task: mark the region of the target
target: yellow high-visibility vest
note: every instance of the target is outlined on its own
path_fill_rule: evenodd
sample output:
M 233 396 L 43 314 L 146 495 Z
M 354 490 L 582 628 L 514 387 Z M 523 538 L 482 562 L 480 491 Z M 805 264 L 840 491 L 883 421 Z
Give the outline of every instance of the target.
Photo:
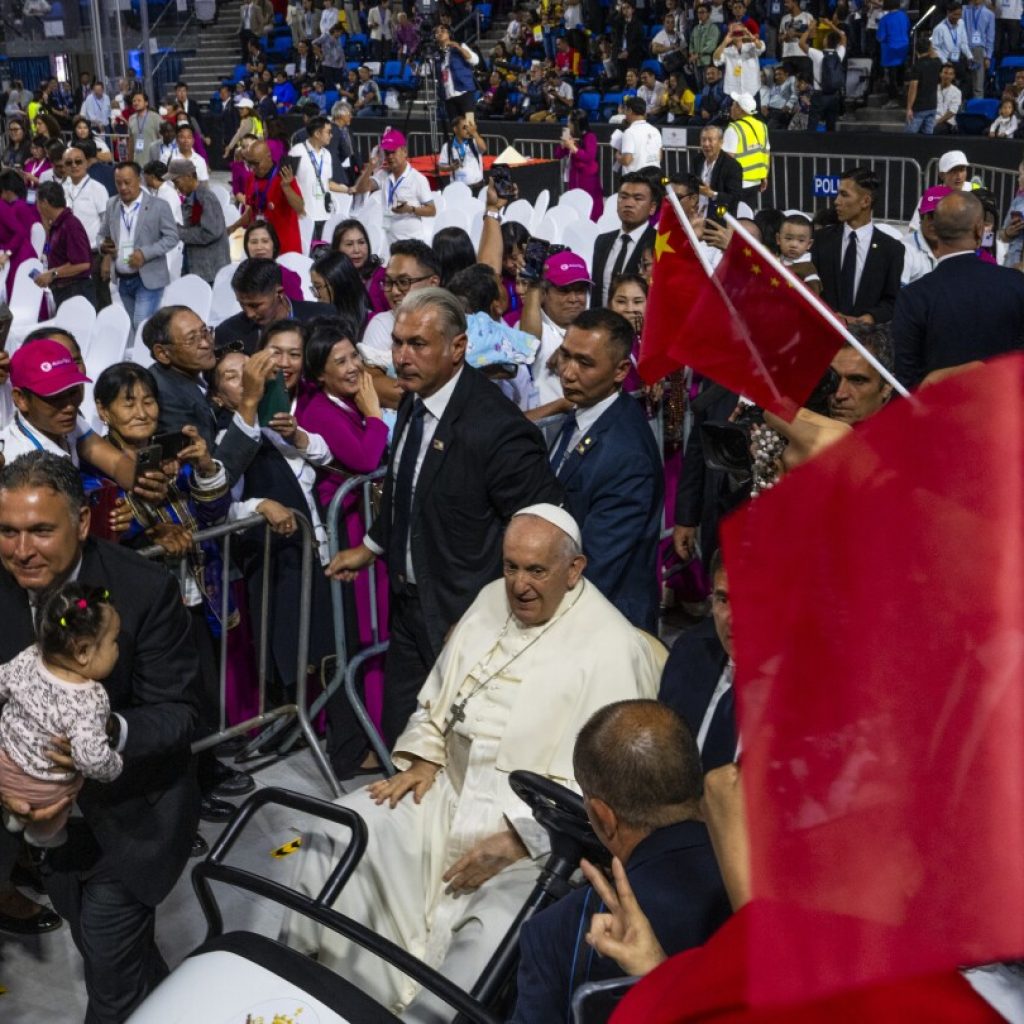
M 769 167 L 768 131 L 765 123 L 752 115 L 748 115 L 738 120 L 733 121 L 729 124 L 736 131 L 739 147 L 733 155 L 740 164 L 743 171 L 744 186 L 749 186 L 760 183 L 768 177 Z

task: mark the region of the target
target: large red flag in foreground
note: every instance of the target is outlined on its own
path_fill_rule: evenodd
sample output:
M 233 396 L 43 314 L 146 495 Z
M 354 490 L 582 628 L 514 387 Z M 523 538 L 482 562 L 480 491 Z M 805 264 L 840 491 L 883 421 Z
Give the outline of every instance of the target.
M 816 997 L 869 982 L 1024 956 L 1024 356 L 1012 356 L 952 378 L 886 410 L 758 498 L 724 526 L 723 548 L 730 578 L 743 777 L 749 822 L 754 896 L 782 907 L 776 915 L 751 922 L 749 974 L 753 1003 Z M 807 915 L 832 915 L 836 925 L 805 926 Z
M 669 203 L 665 201 L 657 229 L 653 275 L 644 319 L 638 369 L 646 384 L 653 384 L 687 363 L 672 351 L 678 339 L 680 328 L 697 296 L 708 286 L 708 274 L 689 237 Z
M 714 275 L 732 315 L 723 318 L 721 294 L 708 287 L 691 311 L 672 353 L 719 383 L 790 421 L 818 383 L 845 339 L 841 326 L 779 262 L 745 232 L 741 225 L 730 219 L 734 234 Z
M 773 1024 L 907 1024 L 914 1021 L 930 1024 L 997 1024 L 1005 1019 L 990 1007 L 956 971 L 949 971 L 901 981 L 880 984 L 819 999 L 772 1007 L 752 1008 L 746 997 L 751 958 L 772 961 L 777 947 L 770 945 L 751 948 L 752 935 L 758 931 L 757 918 L 763 914 L 770 923 L 779 908 L 752 902 L 736 913 L 704 946 L 675 955 L 633 988 L 613 1016 L 611 1024 Z M 804 922 L 813 928 L 817 922 Z

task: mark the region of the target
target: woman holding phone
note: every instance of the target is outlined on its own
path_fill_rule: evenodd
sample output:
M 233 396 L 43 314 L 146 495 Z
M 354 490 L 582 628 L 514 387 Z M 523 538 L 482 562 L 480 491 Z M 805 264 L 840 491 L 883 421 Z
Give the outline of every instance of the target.
M 312 391 L 298 413 L 302 427 L 324 438 L 332 455 L 330 471 L 320 471 L 316 493 L 325 511 L 338 489 L 348 477 L 371 473 L 383 462 L 389 436 L 371 374 L 364 367 L 349 329 L 344 320 L 320 322 L 309 331 L 304 360 L 306 379 Z M 340 778 L 379 768 L 363 733 L 352 720 L 349 728 L 336 727 L 331 748 L 331 760 Z M 350 653 L 367 648 L 373 641 L 369 573 L 361 573 L 353 584 L 345 585 L 349 599 L 345 608 L 354 608 L 355 615 L 347 615 L 346 630 Z M 360 491 L 353 492 L 342 504 L 340 530 L 342 546 L 349 547 L 361 542 L 364 531 L 363 509 Z M 376 657 L 368 663 L 362 676 L 367 708 L 378 721 L 383 693 L 383 657 Z M 376 573 L 376 599 L 378 623 L 387 623 L 387 571 L 381 560 L 370 570 Z M 382 628 L 381 638 L 388 636 Z

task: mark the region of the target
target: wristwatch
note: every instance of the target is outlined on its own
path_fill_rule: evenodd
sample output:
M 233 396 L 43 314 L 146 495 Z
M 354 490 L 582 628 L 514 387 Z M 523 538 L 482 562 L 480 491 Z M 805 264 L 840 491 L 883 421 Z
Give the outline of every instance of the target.
M 501 222 L 501 214 L 499 210 L 491 211 L 489 210 L 485 212 L 485 216 L 489 218 Z

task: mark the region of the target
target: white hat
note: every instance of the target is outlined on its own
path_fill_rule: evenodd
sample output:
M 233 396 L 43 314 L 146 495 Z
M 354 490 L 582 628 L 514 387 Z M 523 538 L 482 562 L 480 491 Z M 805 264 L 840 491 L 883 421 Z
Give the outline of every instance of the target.
M 531 515 L 542 519 L 554 525 L 568 535 L 578 547 L 582 547 L 582 538 L 580 529 L 577 523 L 570 513 L 561 507 L 548 503 L 540 503 L 523 508 L 515 513 L 513 518 L 523 515 Z
M 965 153 L 959 150 L 955 150 L 944 153 L 940 158 L 939 163 L 939 173 L 943 174 L 957 167 L 967 167 L 970 163 Z
M 740 201 L 737 205 L 735 217 L 738 219 L 745 219 L 754 220 L 754 211 L 746 202 Z
M 731 95 L 733 100 L 747 114 L 752 114 L 756 111 L 757 107 L 755 98 L 749 93 L 744 92 Z
M 249 96 L 239 96 L 235 101 L 235 105 L 239 107 L 254 107 L 254 102 Z

